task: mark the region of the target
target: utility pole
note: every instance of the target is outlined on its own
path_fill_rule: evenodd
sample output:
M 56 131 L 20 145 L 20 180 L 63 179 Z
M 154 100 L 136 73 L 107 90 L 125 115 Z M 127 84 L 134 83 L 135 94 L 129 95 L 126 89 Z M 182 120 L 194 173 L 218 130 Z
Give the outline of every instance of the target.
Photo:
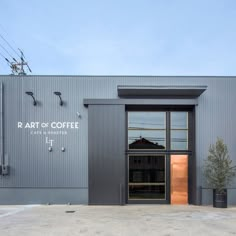
M 12 74 L 15 75 L 26 75 L 25 68 L 26 66 L 31 74 L 32 72 L 28 64 L 25 60 L 25 57 L 23 51 L 18 48 L 18 50 L 19 50 L 21 54 L 20 59 L 20 61 L 18 61 L 14 58 L 13 57 L 13 62 L 10 62 L 6 57 L 5 59 L 8 63 L 12 71 Z

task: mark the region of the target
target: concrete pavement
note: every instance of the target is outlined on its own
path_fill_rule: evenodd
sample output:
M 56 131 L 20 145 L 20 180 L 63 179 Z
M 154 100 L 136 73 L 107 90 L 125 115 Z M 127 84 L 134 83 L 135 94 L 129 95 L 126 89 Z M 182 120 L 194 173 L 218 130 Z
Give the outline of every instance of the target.
M 98 235 L 105 236 L 121 235 L 124 236 L 144 236 L 161 235 L 165 236 L 176 235 L 197 235 L 199 236 L 236 235 L 236 207 L 232 207 L 225 209 L 217 209 L 210 206 L 182 206 L 160 205 L 137 205 L 115 206 L 97 206 L 75 205 L 29 205 L 25 206 L 0 206 L 0 234 L 5 236 L 10 235 L 14 236 L 16 235 L 57 236 L 73 235 L 90 236 Z

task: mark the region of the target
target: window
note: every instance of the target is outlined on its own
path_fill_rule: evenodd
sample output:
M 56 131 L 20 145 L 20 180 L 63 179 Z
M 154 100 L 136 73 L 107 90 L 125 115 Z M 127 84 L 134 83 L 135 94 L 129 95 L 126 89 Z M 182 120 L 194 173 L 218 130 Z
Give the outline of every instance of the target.
M 177 190 L 179 186 L 184 186 L 178 181 L 179 175 L 184 173 L 182 170 L 173 172 L 173 168 L 180 169 L 174 165 L 170 166 L 170 160 L 176 156 L 177 160 L 183 153 L 187 158 L 186 151 L 189 152 L 189 134 L 190 130 L 188 122 L 189 118 L 189 111 L 174 110 L 174 111 L 167 107 L 165 111 L 128 111 L 128 122 L 127 126 L 128 140 L 128 161 L 128 199 L 132 202 L 143 200 L 163 202 L 164 203 L 168 203 L 170 196 L 170 192 L 171 186 L 169 176 L 170 173 L 174 173 L 176 182 L 175 182 Z M 178 177 L 175 176 L 177 172 Z
M 171 150 L 188 150 L 188 112 L 171 112 Z
M 128 141 L 129 149 L 166 149 L 166 113 L 164 112 L 129 112 L 128 115 Z

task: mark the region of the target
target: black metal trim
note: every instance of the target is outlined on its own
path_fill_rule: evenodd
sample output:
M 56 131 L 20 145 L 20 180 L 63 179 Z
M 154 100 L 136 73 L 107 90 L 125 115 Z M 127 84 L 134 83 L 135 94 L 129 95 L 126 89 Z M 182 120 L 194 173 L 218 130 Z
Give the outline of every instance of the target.
M 194 85 L 186 86 L 142 86 L 118 85 L 117 88 L 118 95 L 119 97 L 130 98 L 140 97 L 145 98 L 196 98 L 200 96 L 207 88 L 207 86 L 192 86 Z
M 147 154 L 158 155 L 166 155 L 166 200 L 129 200 L 127 196 L 126 202 L 129 204 L 138 204 L 136 203 L 145 204 L 166 204 L 170 203 L 171 180 L 170 177 L 170 159 L 171 155 L 188 155 L 188 198 L 189 204 L 197 204 L 196 173 L 195 143 L 195 106 L 183 105 L 185 106 L 169 106 L 165 105 L 159 106 L 153 105 L 155 106 L 131 105 L 126 105 L 126 148 L 125 153 L 126 159 L 130 155 L 143 155 Z M 162 111 L 166 112 L 166 150 L 136 150 L 128 149 L 128 111 Z M 188 130 L 188 146 L 189 150 L 170 150 L 170 111 L 179 111 L 188 112 L 188 121 L 189 125 Z M 126 177 L 126 197 L 128 192 L 128 185 L 127 174 Z M 128 171 L 126 166 L 126 175 Z
M 197 105 L 198 103 L 197 99 L 188 99 L 184 98 L 174 99 L 92 99 L 86 98 L 83 100 L 84 106 L 88 107 L 86 106 L 91 105 Z
M 168 204 L 170 203 L 166 200 L 128 200 L 127 203 L 130 204 Z

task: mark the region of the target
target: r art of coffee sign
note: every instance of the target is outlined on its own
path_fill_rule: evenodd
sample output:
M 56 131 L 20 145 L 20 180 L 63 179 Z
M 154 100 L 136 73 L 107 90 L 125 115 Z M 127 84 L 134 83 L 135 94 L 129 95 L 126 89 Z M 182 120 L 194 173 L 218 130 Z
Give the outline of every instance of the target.
M 28 122 L 24 123 L 22 122 L 18 122 L 17 126 L 18 128 L 31 129 L 47 128 L 58 129 L 78 129 L 79 127 L 79 122 Z
M 48 136 L 55 135 L 67 135 L 69 130 L 75 130 L 79 129 L 79 122 L 58 122 L 54 121 L 52 122 L 17 122 L 17 128 L 21 130 L 28 130 L 30 135 L 44 135 L 45 139 L 45 142 L 50 144 L 51 147 L 54 140 L 49 138 Z

